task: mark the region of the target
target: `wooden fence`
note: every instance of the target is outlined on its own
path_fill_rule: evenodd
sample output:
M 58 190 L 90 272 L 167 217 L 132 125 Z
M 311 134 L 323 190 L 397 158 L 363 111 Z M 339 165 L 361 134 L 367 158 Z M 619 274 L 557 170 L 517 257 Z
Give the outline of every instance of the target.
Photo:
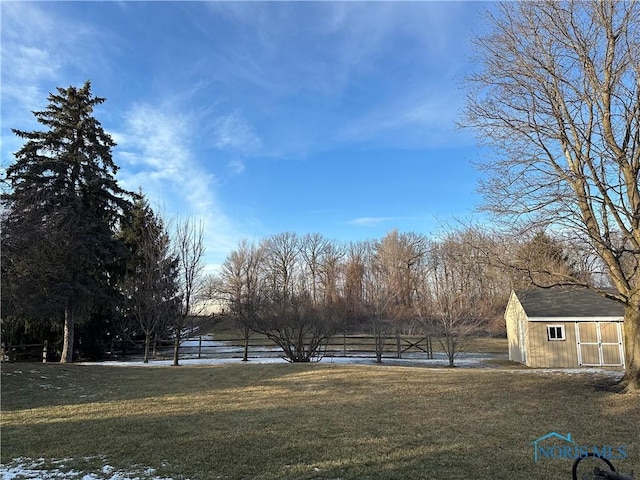
M 49 350 L 48 341 L 44 343 L 38 344 L 27 344 L 11 346 L 5 346 L 4 342 L 0 346 L 0 361 L 39 361 L 46 362 L 48 357 Z
M 242 358 L 244 354 L 244 339 L 236 338 L 217 340 L 215 336 L 204 335 L 186 339 L 181 343 L 180 355 L 181 359 L 206 358 Z M 372 335 L 355 335 L 344 334 L 331 337 L 321 347 L 319 355 L 323 357 L 351 357 L 374 358 L 376 354 L 376 338 Z M 414 336 L 396 334 L 385 338 L 383 353 L 384 358 L 433 358 L 433 343 L 431 338 L 426 336 Z M 52 361 L 52 356 L 48 344 L 15 345 L 6 347 L 3 343 L 0 353 L 1 361 Z M 273 342 L 264 336 L 254 335 L 249 338 L 248 349 L 248 358 L 275 358 L 283 356 L 283 351 Z M 141 355 L 142 345 L 134 345 L 127 348 L 127 355 L 123 356 L 121 351 L 106 352 L 105 360 L 124 359 L 137 360 Z M 156 359 L 172 358 L 172 347 L 168 346 L 156 348 Z
M 244 339 L 240 338 L 218 340 L 210 336 L 190 338 L 181 345 L 181 358 L 242 358 L 244 351 Z M 372 335 L 352 335 L 344 334 L 331 337 L 321 347 L 319 355 L 323 357 L 376 357 L 376 338 Z M 399 334 L 385 337 L 383 356 L 387 358 L 407 358 L 412 357 L 433 358 L 433 343 L 431 337 L 423 336 L 411 336 Z M 248 358 L 277 357 L 284 355 L 282 350 L 268 338 L 260 336 L 249 337 L 248 352 Z

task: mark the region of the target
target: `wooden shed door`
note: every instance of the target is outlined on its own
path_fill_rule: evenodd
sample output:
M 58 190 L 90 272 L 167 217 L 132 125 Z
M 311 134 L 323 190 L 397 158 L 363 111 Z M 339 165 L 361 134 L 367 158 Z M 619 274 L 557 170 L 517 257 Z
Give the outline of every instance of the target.
M 621 326 L 619 322 L 578 322 L 576 325 L 578 364 L 584 366 L 622 366 L 624 362 Z

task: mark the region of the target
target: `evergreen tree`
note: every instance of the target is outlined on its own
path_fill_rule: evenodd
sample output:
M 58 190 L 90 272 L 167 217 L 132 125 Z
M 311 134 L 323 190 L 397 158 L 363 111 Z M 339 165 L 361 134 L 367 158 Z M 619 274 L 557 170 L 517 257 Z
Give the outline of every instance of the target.
M 113 298 L 115 267 L 125 252 L 123 243 L 115 238 L 114 231 L 123 213 L 130 208 L 130 194 L 118 186 L 115 176 L 118 168 L 113 162 L 111 151 L 116 144 L 93 115 L 93 108 L 106 100 L 92 95 L 90 81 L 82 87 L 57 88 L 57 92 L 49 95 L 46 110 L 34 112 L 37 121 L 47 129 L 40 131 L 12 131 L 26 142 L 15 155 L 16 161 L 6 170 L 10 191 L 2 197 L 7 211 L 3 238 L 10 262 L 9 278 L 19 310 L 30 315 L 38 314 L 64 318 L 64 332 L 61 362 L 72 362 L 75 323 L 89 318 L 92 308 Z
M 177 279 L 178 260 L 171 252 L 170 239 L 162 219 L 156 216 L 145 198 L 141 194 L 134 204 L 130 218 L 124 223 L 119 236 L 130 249 L 126 264 L 126 274 L 122 280 L 121 285 L 124 301 L 126 320 L 130 331 L 141 330 L 145 338 L 144 363 L 149 362 L 151 339 L 159 335 L 163 336 L 162 328 L 170 324 L 172 318 L 179 315 L 180 300 Z
M 543 231 L 538 231 L 530 238 L 526 239 L 518 246 L 512 263 L 514 288 L 521 289 L 529 288 L 533 286 L 542 287 L 547 287 L 557 284 L 578 284 L 588 281 L 588 273 L 581 271 L 565 250 L 562 240 L 558 237 L 554 237 Z

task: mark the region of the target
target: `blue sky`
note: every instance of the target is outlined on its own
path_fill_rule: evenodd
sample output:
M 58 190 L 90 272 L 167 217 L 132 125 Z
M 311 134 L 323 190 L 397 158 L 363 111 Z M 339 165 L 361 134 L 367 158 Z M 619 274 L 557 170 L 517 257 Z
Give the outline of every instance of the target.
M 479 174 L 471 163 L 481 158 L 472 132 L 455 127 L 464 103 L 463 76 L 473 70 L 470 36 L 483 30 L 482 14 L 491 4 L 462 2 L 19 2 L 1 2 L 2 166 L 6 166 L 22 143 L 9 130 L 38 128 L 30 111 L 44 108 L 49 91 L 91 80 L 94 94 L 108 99 L 94 114 L 118 143 L 113 153 L 120 170 L 117 177 L 125 188 L 145 191 L 153 206 L 167 217 L 188 215 L 204 221 L 208 265 L 220 264 L 241 238 L 258 239 L 283 231 L 316 232 L 340 241 L 380 238 L 393 229 L 433 234 L 445 223 L 473 216 L 480 199 L 476 192 Z

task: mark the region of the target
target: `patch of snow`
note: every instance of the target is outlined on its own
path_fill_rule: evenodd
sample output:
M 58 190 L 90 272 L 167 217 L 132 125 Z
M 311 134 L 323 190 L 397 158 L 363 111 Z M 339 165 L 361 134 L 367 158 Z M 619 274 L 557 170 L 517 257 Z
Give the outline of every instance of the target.
M 428 359 L 423 355 L 418 357 L 405 354 L 404 358 L 388 357 L 383 357 L 382 364 L 376 364 L 375 357 L 337 356 L 327 356 L 320 359 L 320 363 L 370 365 L 385 365 L 427 367 L 448 367 L 448 358 L 443 354 L 436 354 L 434 359 Z M 244 363 L 249 364 L 261 364 L 288 363 L 285 359 L 278 357 L 250 357 L 249 362 L 243 362 L 240 357 L 234 358 L 180 358 L 180 365 L 219 365 Z M 127 366 L 155 367 L 172 365 L 172 360 L 151 360 L 146 364 L 141 361 L 115 361 L 93 362 L 77 362 L 77 364 L 84 365 Z M 484 354 L 468 355 L 460 355 L 455 361 L 456 367 L 479 368 L 495 368 L 484 362 L 496 356 Z
M 580 375 L 603 376 L 617 379 L 621 379 L 624 374 L 624 370 L 593 367 L 569 368 L 527 368 L 522 366 L 518 368 L 515 363 L 513 367 L 504 367 L 491 364 L 491 360 L 506 360 L 507 355 L 472 353 L 463 352 L 455 360 L 455 366 L 459 368 L 472 368 L 484 371 L 504 371 L 516 374 L 563 375 Z M 433 368 L 449 371 L 447 355 L 440 353 L 434 353 L 435 359 L 429 359 L 423 354 L 403 354 L 403 358 L 385 357 L 380 365 L 375 362 L 375 357 L 339 356 L 327 356 L 320 359 L 320 363 L 361 365 L 398 366 Z M 250 357 L 249 361 L 243 363 L 240 357 L 232 358 L 180 358 L 180 364 L 185 366 L 192 365 L 216 365 L 239 364 L 256 365 L 280 363 L 288 363 L 281 357 Z M 172 366 L 172 360 L 151 360 L 146 364 L 141 361 L 123 361 L 83 362 L 78 364 L 89 365 L 122 366 L 157 367 Z
M 58 386 L 57 387 L 51 384 L 40 384 L 39 387 L 45 389 L 55 389 L 59 390 L 62 388 Z
M 110 465 L 104 465 L 101 469 L 91 472 L 77 471 L 71 469 L 67 471 L 63 465 L 73 459 L 53 460 L 48 463 L 53 467 L 47 467 L 44 458 L 34 459 L 20 457 L 13 459 L 10 465 L 0 464 L 0 477 L 4 480 L 25 480 L 29 479 L 48 480 L 62 479 L 75 480 L 173 480 L 172 478 L 166 477 L 161 477 L 156 475 L 156 469 L 149 467 L 138 467 L 129 471 L 119 470 Z
M 511 371 L 521 373 L 532 373 L 545 375 L 556 374 L 561 374 L 570 376 L 577 375 L 591 375 L 604 376 L 621 379 L 624 375 L 625 371 L 594 367 L 583 367 L 579 368 L 539 368 L 517 369 Z

